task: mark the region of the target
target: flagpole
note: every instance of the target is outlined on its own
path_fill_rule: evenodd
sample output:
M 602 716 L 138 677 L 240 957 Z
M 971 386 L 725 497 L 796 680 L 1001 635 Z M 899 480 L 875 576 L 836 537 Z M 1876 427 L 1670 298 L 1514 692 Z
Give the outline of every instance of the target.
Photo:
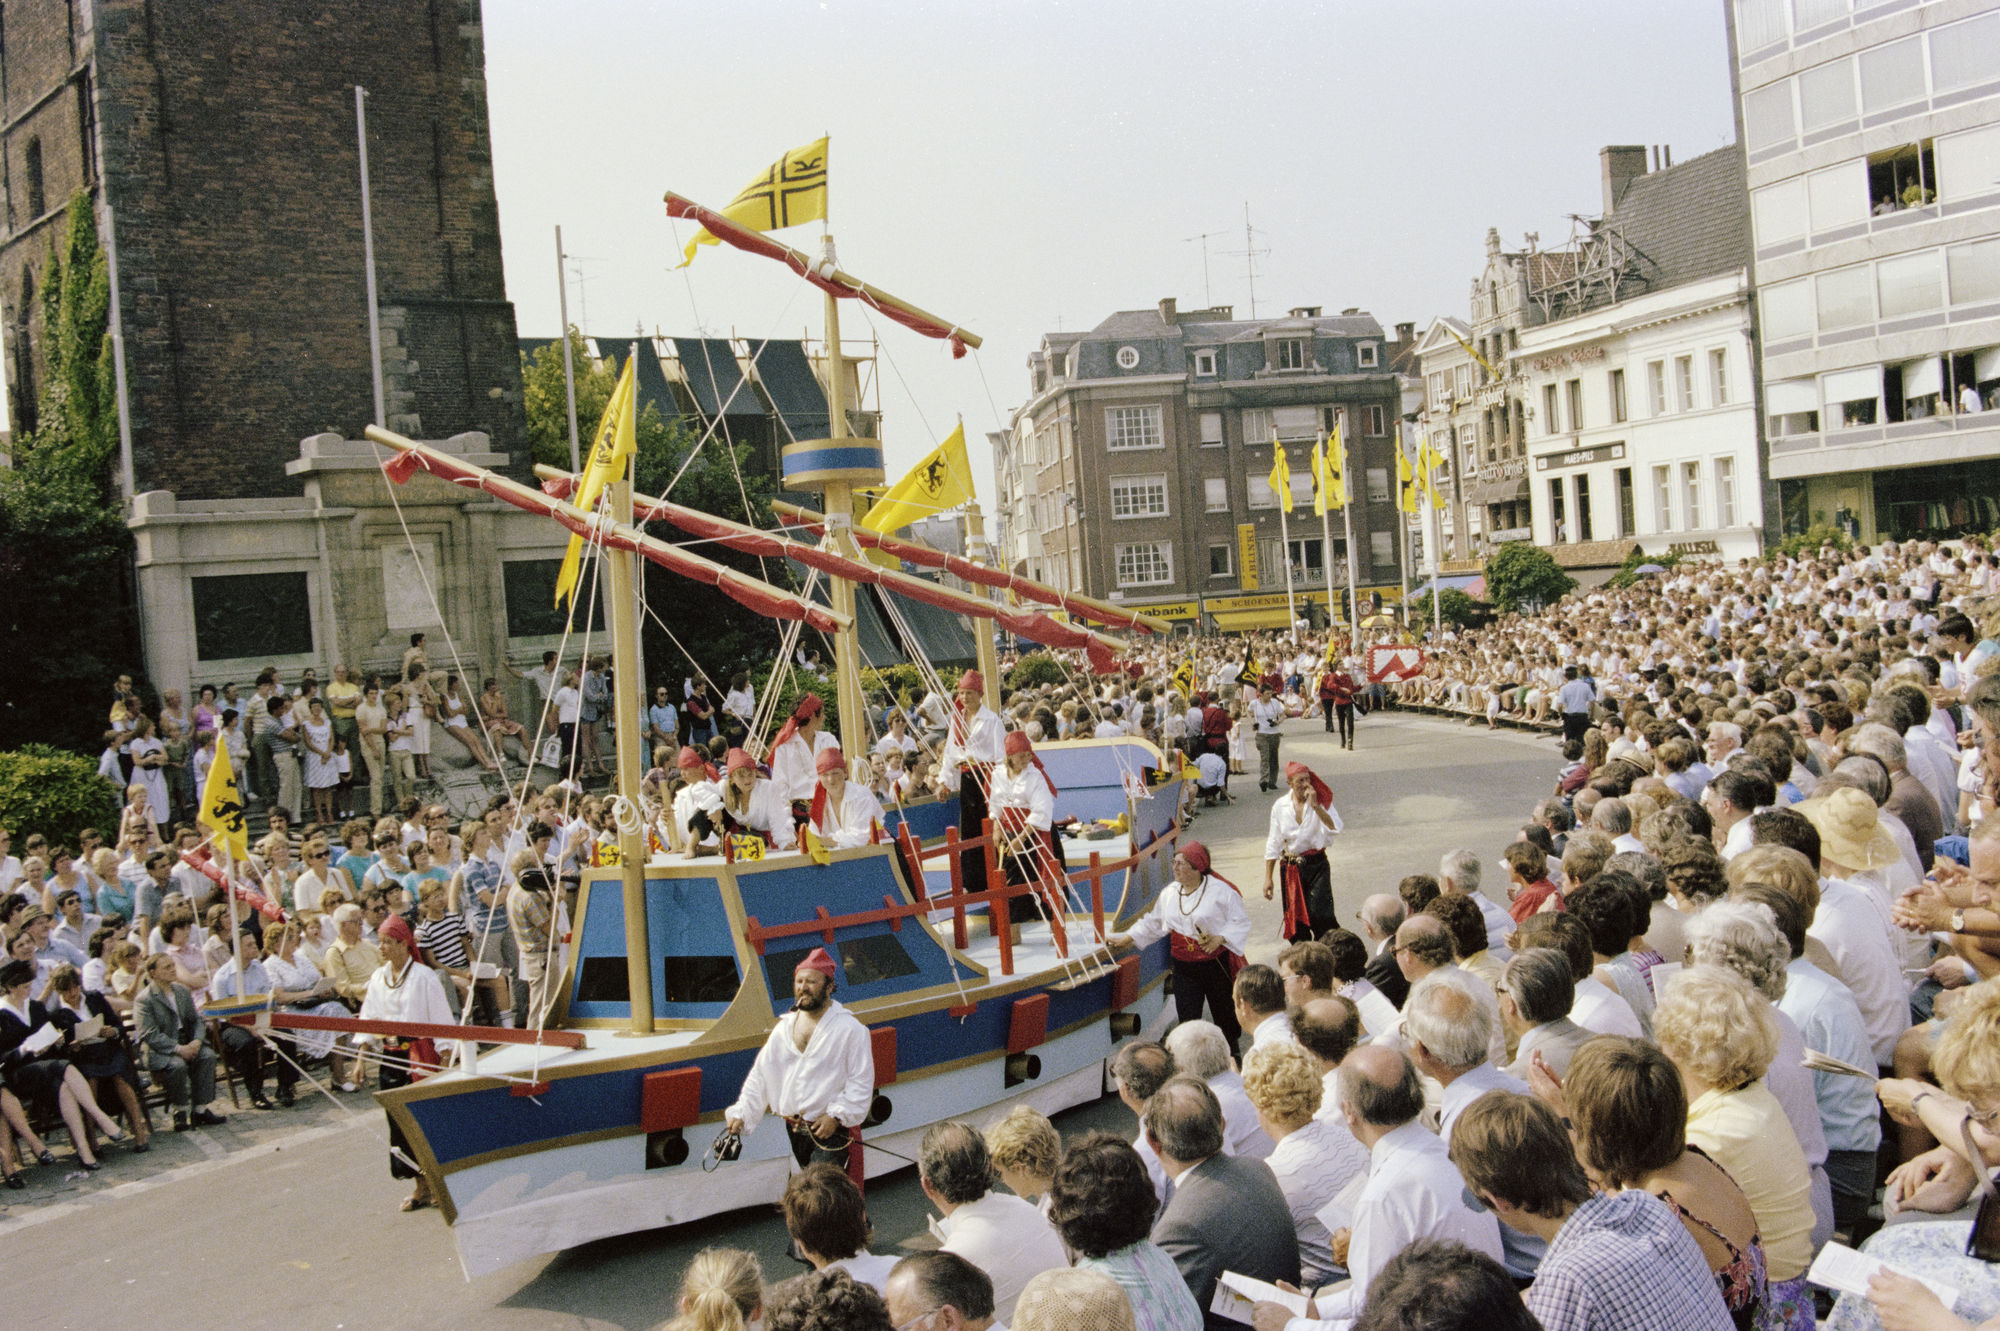
M 1332 600 L 1333 584 L 1331 568 L 1332 560 L 1332 545 L 1327 488 L 1328 464 L 1331 460 L 1327 455 L 1326 445 L 1321 443 L 1322 464 L 1315 474 L 1316 506 L 1321 523 L 1323 548 L 1322 567 L 1328 602 L 1329 634 L 1333 632 Z
M 365 109 L 366 89 L 357 83 L 354 89 L 361 196 L 364 260 L 374 415 L 374 424 L 387 429 L 376 275 L 372 231 L 372 211 L 367 144 Z
M 581 472 L 578 426 L 575 397 L 571 347 L 568 336 L 569 326 L 567 311 L 565 258 L 562 241 L 561 226 L 554 227 L 558 275 L 559 304 L 571 471 Z
M 1347 557 L 1347 576 L 1349 595 L 1349 621 L 1351 652 L 1358 655 L 1361 647 L 1358 602 L 1358 587 L 1356 575 L 1356 554 L 1352 516 L 1351 474 L 1347 466 L 1348 456 L 1345 444 L 1344 412 L 1337 414 L 1336 425 L 1340 440 L 1340 459 L 1344 497 L 1347 501 L 1342 507 Z

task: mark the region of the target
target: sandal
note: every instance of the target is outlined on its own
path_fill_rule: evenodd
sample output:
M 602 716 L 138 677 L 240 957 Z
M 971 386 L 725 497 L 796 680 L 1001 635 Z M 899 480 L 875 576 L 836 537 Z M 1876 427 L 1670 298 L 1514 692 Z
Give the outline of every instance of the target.
M 52 1165 L 56 1163 L 56 1157 L 52 1151 L 45 1147 L 38 1152 L 37 1158 L 42 1165 Z
M 403 1212 L 413 1212 L 429 1208 L 435 1204 L 430 1197 L 409 1197 L 404 1200 L 399 1209 Z

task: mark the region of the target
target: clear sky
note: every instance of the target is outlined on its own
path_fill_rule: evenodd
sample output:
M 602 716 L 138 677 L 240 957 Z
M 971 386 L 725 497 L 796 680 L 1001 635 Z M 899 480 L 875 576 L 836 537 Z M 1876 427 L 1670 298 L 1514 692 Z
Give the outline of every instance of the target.
M 1256 310 L 1360 307 L 1384 325 L 1464 313 L 1489 225 L 1514 249 L 1531 230 L 1550 248 L 1570 235 L 1569 214 L 1601 212 L 1598 149 L 1608 143 L 1668 144 L 1679 162 L 1734 139 L 1722 0 L 1379 0 L 1375 3 L 1091 2 L 662 3 L 657 0 L 484 0 L 488 91 L 507 285 L 523 335 L 552 335 L 558 324 L 554 226 L 586 279 L 570 291 L 570 318 L 588 333 L 819 336 L 819 294 L 778 265 L 730 250 L 707 248 L 685 273 L 671 271 L 690 229 L 664 217 L 666 189 L 718 208 L 784 151 L 830 132 L 831 225 L 844 268 L 984 337 L 984 349 L 957 363 L 937 344 L 842 303 L 844 339 L 881 342 L 880 395 L 891 480 L 964 416 L 982 491 L 993 485 L 985 439 L 1027 395 L 1026 357 L 1046 330 L 1090 328 L 1113 310 L 1212 300 L 1249 315 L 1244 206 L 1257 230 Z M 811 249 L 816 226 L 777 234 Z

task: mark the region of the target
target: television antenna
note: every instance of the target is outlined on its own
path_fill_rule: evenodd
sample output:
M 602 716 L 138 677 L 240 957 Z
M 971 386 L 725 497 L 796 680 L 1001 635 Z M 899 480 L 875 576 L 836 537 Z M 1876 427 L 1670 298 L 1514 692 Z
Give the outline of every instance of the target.
M 585 263 L 597 263 L 606 261 L 596 257 L 568 254 L 564 256 L 569 271 L 569 284 L 578 291 L 580 326 L 588 337 L 591 325 L 588 313 L 587 294 L 587 285 L 595 279 L 586 275 L 583 267 Z
M 1207 243 L 1210 239 L 1230 234 L 1226 231 L 1214 231 L 1183 239 L 1183 243 L 1200 243 L 1202 247 L 1202 258 L 1204 274 L 1204 303 L 1206 307 L 1213 308 L 1212 291 L 1210 280 L 1209 250 Z
M 1255 274 L 1255 263 L 1258 258 L 1268 256 L 1272 251 L 1267 247 L 1258 247 L 1256 238 L 1264 233 L 1252 226 L 1248 201 L 1244 205 L 1244 220 L 1245 250 L 1224 252 L 1232 257 L 1244 257 L 1246 261 L 1246 278 L 1249 290 L 1250 318 L 1256 319 Z

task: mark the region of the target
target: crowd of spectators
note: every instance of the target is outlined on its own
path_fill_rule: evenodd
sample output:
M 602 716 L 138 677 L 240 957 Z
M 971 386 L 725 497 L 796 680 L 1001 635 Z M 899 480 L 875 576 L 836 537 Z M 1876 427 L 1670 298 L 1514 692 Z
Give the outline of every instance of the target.
M 1127 1042 L 1111 1068 L 1136 1133 L 1069 1140 L 1025 1109 L 993 1125 L 983 1156 L 970 1127 L 945 1124 L 926 1140 L 921 1173 L 932 1201 L 1010 1190 L 1045 1218 L 1010 1213 L 1003 1243 L 945 1245 L 986 1277 L 876 1258 L 743 1295 L 733 1316 L 821 1330 L 1046 1320 L 1191 1330 L 1235 1325 L 1215 1300 L 1225 1272 L 1305 1290 L 1309 1303 L 1239 1305 L 1258 1331 L 1407 1327 L 1956 1329 L 2000 1325 L 2000 1254 L 1973 1229 L 2000 1138 L 2000 588 L 1983 544 L 1820 551 L 1735 566 L 1690 565 L 1429 642 L 1423 678 L 1371 691 L 1341 639 L 1170 642 L 1141 650 L 1130 673 L 1031 685 L 1002 700 L 1005 721 L 1038 737 L 1135 733 L 1200 759 L 1220 707 L 1224 743 L 1252 691 L 1277 698 L 1290 720 L 1398 702 L 1563 728 L 1548 788 L 1523 794 L 1524 820 L 1512 844 L 1447 854 L 1436 873 L 1379 885 L 1352 921 L 1238 973 L 1233 1016 L 1246 1033 L 1238 1049 L 1209 1021 L 1181 1022 L 1163 1045 Z M 1830 1244 L 1859 1247 L 1874 1275 L 1845 1293 L 1807 1276 Z M 683 1331 L 709 1331 L 702 1276 L 699 1262 L 683 1294 Z

